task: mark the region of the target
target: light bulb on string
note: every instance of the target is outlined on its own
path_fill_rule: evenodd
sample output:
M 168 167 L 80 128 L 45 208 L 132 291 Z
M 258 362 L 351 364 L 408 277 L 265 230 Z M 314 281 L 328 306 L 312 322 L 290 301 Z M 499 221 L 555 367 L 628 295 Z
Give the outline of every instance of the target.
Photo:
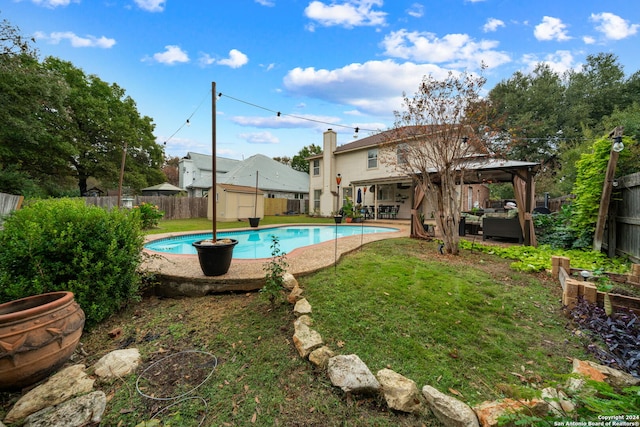
M 620 152 L 624 149 L 624 145 L 622 142 L 622 137 L 618 136 L 614 137 L 614 142 L 612 146 L 612 150 L 619 153 Z

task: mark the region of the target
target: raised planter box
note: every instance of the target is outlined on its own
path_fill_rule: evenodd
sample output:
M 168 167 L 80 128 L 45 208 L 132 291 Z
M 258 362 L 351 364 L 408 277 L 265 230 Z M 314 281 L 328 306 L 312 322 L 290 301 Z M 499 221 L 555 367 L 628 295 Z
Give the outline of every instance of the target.
M 572 270 L 570 266 L 570 259 L 566 257 L 560 257 L 554 256 L 552 259 L 552 275 L 559 280 L 562 288 L 562 303 L 569 309 L 573 309 L 576 305 L 579 299 L 583 298 L 587 301 L 602 307 L 604 306 L 604 298 L 605 292 L 598 291 L 596 286 L 593 282 L 579 280 L 572 278 L 571 273 L 579 270 Z M 640 316 L 640 298 L 616 294 L 614 293 L 609 293 L 610 300 L 614 311 L 618 308 L 625 308 L 629 309 Z M 614 275 L 613 279 L 619 282 L 640 286 L 640 265 L 634 265 L 631 273 L 627 275 Z

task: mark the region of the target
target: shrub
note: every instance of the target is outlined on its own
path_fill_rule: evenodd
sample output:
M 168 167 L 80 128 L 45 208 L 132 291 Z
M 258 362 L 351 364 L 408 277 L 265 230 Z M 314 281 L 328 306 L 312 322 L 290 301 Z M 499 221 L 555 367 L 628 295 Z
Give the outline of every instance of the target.
M 164 216 L 164 212 L 160 211 L 159 207 L 150 203 L 144 202 L 139 205 L 134 207 L 132 213 L 139 216 L 141 223 L 143 229 L 149 229 L 157 226 L 160 219 Z
M 288 263 L 286 260 L 286 253 L 281 250 L 279 246 L 279 239 L 275 236 L 271 236 L 272 240 L 271 248 L 272 252 L 272 259 L 264 265 L 264 270 L 266 271 L 265 280 L 265 285 L 260 291 L 268 299 L 272 306 L 275 304 L 278 299 L 282 297 L 282 291 L 284 288 L 284 275 L 288 267 Z
M 0 303 L 46 292 L 65 290 L 73 292 L 77 301 L 85 312 L 87 326 L 94 325 L 122 307 L 131 299 L 137 298 L 140 280 L 137 269 L 140 264 L 143 239 L 138 218 L 116 209 L 109 212 L 94 206 L 86 206 L 82 200 L 58 199 L 36 202 L 12 214 L 4 223 L 4 230 L 0 235 Z

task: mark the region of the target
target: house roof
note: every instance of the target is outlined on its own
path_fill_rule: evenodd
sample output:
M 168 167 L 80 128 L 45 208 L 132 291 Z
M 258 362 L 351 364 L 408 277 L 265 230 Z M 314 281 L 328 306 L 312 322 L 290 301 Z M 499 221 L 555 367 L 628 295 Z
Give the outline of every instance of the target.
M 183 158 L 192 160 L 196 168 L 206 171 L 211 171 L 212 167 L 212 156 L 210 155 L 190 152 Z M 227 172 L 235 167 L 238 163 L 242 162 L 239 160 L 226 158 L 217 156 L 216 159 L 216 168 L 218 172 Z
M 261 154 L 256 154 L 241 162 L 233 169 L 228 172 L 221 177 L 219 182 L 227 184 L 243 185 L 255 188 L 256 182 L 256 171 L 258 176 L 258 188 L 267 191 L 277 191 L 301 193 L 309 193 L 309 175 L 305 172 L 297 171 L 287 165 L 281 163 Z
M 246 186 L 255 189 L 256 181 L 256 172 L 258 172 L 258 188 L 264 191 L 274 191 L 298 193 L 309 193 L 309 175 L 305 172 L 296 171 L 290 167 L 261 154 L 257 154 L 243 161 L 237 161 L 236 165 L 225 173 L 220 173 L 220 169 L 216 176 L 216 184 L 227 184 L 239 186 Z M 190 188 L 210 188 L 212 183 L 210 176 L 195 180 L 186 187 Z
M 388 143 L 392 141 L 400 140 L 404 137 L 412 137 L 412 138 L 429 133 L 432 134 L 437 133 L 441 127 L 431 126 L 419 126 L 407 126 L 395 129 L 388 129 L 352 142 L 339 145 L 334 152 L 336 154 L 340 154 L 351 151 L 359 150 L 372 147 L 376 147 L 384 143 Z M 309 159 L 322 158 L 322 154 L 316 154 L 307 158 Z M 426 128 L 430 130 L 430 132 L 425 132 Z

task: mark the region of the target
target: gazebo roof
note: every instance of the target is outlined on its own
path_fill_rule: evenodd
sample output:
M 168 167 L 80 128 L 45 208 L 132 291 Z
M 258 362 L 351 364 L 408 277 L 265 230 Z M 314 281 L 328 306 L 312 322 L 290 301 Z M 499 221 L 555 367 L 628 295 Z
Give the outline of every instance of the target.
M 464 163 L 464 183 L 468 184 L 485 183 L 489 183 L 512 182 L 514 176 L 518 175 L 524 179 L 528 175 L 537 172 L 540 167 L 540 163 L 530 162 L 515 160 L 510 160 L 487 157 L 479 157 Z

